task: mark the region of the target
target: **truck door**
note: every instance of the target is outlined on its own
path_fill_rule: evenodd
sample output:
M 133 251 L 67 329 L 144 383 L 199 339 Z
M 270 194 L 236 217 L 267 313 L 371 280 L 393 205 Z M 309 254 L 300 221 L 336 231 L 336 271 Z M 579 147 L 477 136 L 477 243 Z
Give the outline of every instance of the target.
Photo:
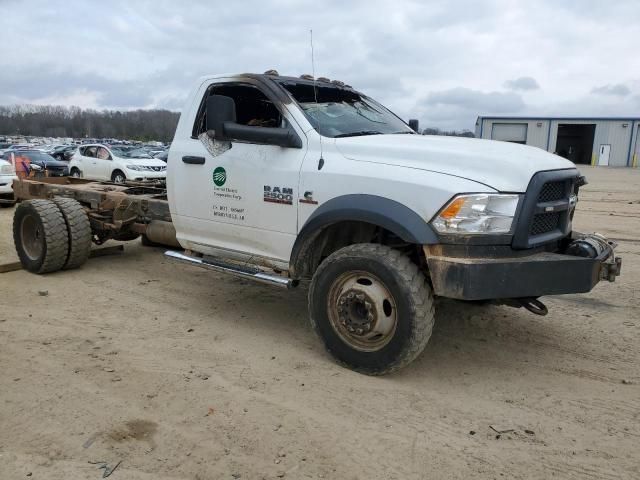
M 300 169 L 306 152 L 306 137 L 282 104 L 274 100 L 255 83 L 248 82 L 221 82 L 203 86 L 197 98 L 201 102 L 190 139 L 174 139 L 171 162 L 179 162 L 170 181 L 176 182 L 172 189 L 175 208 L 175 218 L 178 235 L 185 247 L 185 240 L 199 245 L 195 250 L 204 251 L 203 245 L 250 256 L 261 256 L 268 265 L 287 263 L 297 232 L 298 185 Z M 212 94 L 229 96 L 235 100 L 237 123 L 258 127 L 277 127 L 290 124 L 302 140 L 303 148 L 288 148 L 272 145 L 237 141 L 223 142 L 212 140 L 207 136 L 204 119 L 206 100 Z

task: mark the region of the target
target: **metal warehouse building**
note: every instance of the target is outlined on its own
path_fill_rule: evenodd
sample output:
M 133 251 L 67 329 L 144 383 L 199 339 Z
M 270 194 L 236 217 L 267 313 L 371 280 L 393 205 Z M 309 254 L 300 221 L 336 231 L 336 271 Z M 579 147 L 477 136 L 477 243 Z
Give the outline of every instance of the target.
M 477 138 L 481 138 L 514 142 L 538 147 L 566 158 L 577 164 L 585 164 L 622 167 L 629 166 L 638 167 L 640 162 L 640 118 L 592 118 L 534 117 L 488 117 L 480 116 L 477 121 L 475 134 Z

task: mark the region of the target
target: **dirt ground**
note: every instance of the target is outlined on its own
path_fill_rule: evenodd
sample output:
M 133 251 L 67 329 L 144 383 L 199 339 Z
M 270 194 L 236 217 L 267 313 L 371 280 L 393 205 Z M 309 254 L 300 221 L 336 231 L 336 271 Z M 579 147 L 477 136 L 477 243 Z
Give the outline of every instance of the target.
M 0 274 L 0 479 L 100 479 L 102 462 L 117 467 L 110 479 L 234 479 L 289 478 L 364 479 L 517 478 L 608 479 L 640 477 L 640 170 L 587 168 L 583 168 L 591 183 L 582 190 L 575 225 L 577 230 L 602 232 L 619 241 L 618 253 L 624 258 L 623 274 L 615 284 L 601 284 L 590 294 L 545 298 L 551 312 L 545 318 L 507 307 L 481 307 L 440 300 L 434 334 L 424 354 L 406 370 L 383 378 L 366 377 L 337 366 L 325 352 L 308 325 L 305 290 L 292 293 L 165 261 L 161 249 L 144 248 L 137 241 L 126 245 L 124 254 L 91 259 L 81 270 L 38 276 L 22 271 Z M 11 235 L 12 209 L 0 209 L 0 263 L 14 259 Z

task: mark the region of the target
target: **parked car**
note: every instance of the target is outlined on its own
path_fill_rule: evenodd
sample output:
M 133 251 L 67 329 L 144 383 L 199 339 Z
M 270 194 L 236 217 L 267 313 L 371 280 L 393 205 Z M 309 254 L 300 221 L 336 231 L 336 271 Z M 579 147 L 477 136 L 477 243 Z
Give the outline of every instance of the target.
M 69 171 L 67 162 L 60 161 L 45 153 L 39 150 L 31 149 L 33 150 L 22 150 L 5 152 L 3 158 L 13 165 L 19 177 L 47 176 L 54 177 L 67 176 Z
M 3 154 L 8 152 L 22 150 L 29 149 L 33 149 L 32 145 L 26 144 L 14 144 L 12 145 L 11 145 L 5 149 L 4 150 Z
M 110 148 L 101 144 L 82 145 L 74 155 L 69 164 L 71 176 L 104 181 L 111 181 L 115 183 L 123 183 L 128 180 L 133 181 L 164 180 L 166 176 L 166 164 L 160 160 L 153 158 L 144 152 L 137 149 L 128 151 L 116 147 Z
M 12 187 L 13 180 L 17 178 L 15 169 L 13 165 L 7 161 L 0 159 L 0 207 L 10 207 L 14 205 L 16 201 Z
M 168 158 L 168 151 L 166 150 L 153 155 L 155 156 L 153 157 L 161 160 L 166 163 Z
M 63 160 L 70 161 L 74 154 L 77 149 L 76 145 L 59 145 L 54 148 L 51 154 L 53 157 L 59 160 Z

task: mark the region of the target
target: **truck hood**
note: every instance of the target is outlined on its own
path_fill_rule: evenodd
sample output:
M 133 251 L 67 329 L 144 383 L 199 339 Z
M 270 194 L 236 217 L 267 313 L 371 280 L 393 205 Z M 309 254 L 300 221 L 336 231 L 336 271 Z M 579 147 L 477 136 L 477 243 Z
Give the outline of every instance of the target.
M 486 185 L 503 192 L 524 192 L 532 176 L 538 171 L 575 168 L 572 162 L 538 148 L 500 141 L 456 137 L 395 134 L 336 138 L 335 143 L 337 150 L 348 159 L 437 172 L 464 178 Z

